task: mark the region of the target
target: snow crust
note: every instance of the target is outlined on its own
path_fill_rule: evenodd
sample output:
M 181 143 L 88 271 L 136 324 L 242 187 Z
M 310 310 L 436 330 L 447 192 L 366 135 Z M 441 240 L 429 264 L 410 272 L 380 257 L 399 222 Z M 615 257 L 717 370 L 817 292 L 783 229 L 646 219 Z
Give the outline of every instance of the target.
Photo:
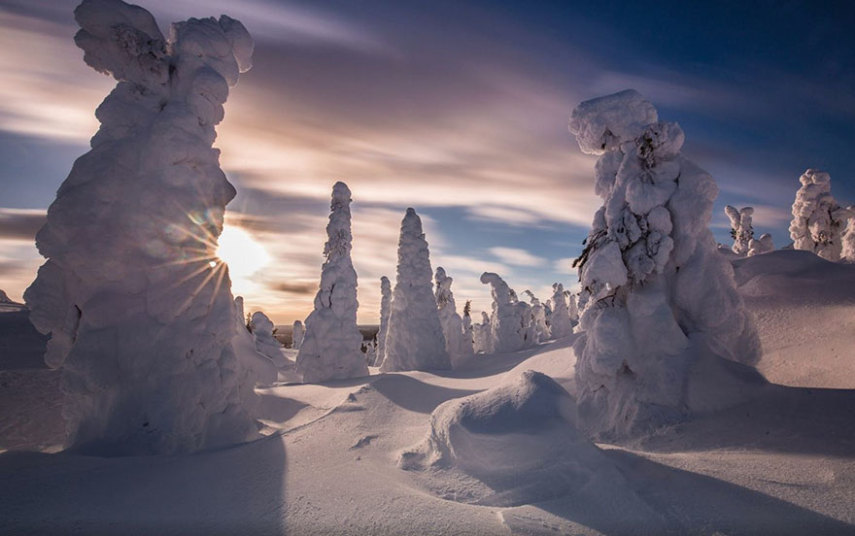
M 602 155 L 596 165 L 596 190 L 605 203 L 597 212 L 583 252 L 578 261 L 582 290 L 579 298 L 581 335 L 575 344 L 580 426 L 598 436 L 624 436 L 683 418 L 687 413 L 704 410 L 691 404 L 700 398 L 690 396 L 690 381 L 705 381 L 692 372 L 704 355 L 753 365 L 760 357 L 759 339 L 736 288 L 730 263 L 719 254 L 708 226 L 718 187 L 709 175 L 679 154 L 685 137 L 677 123 L 659 123 L 652 105 L 632 90 L 580 104 L 571 117 L 570 128 L 583 150 Z M 741 384 L 740 373 L 733 380 Z
M 389 316 L 389 325 L 385 343 L 385 355 L 381 368 L 382 372 L 413 370 L 450 369 L 451 364 L 433 290 L 428 244 L 423 233 L 421 221 L 413 208 L 408 208 L 402 222 L 398 248 L 397 276 Z
M 829 173 L 809 168 L 800 177 L 801 186 L 797 192 L 792 208 L 793 217 L 789 229 L 794 249 L 810 251 L 829 261 L 835 262 L 840 260 L 842 249 L 842 235 L 848 213 L 847 209 L 839 205 L 831 194 L 831 181 Z
M 74 12 L 81 29 L 74 38 L 89 66 L 113 76 L 119 83 L 95 112 L 102 125 L 91 141 L 91 151 L 78 158 L 48 212 L 47 222 L 37 235 L 37 247 L 47 260 L 25 295 L 35 327 L 51 337 L 44 360 L 52 367 L 61 367 L 68 443 L 81 450 L 113 454 L 173 453 L 238 442 L 254 437 L 256 427 L 246 407 L 252 405 L 253 374 L 232 349 L 236 315 L 226 266 L 214 257 L 226 205 L 236 192 L 219 167 L 219 151 L 212 148 L 216 126 L 223 118 L 223 105 L 241 70 L 248 69 L 253 43 L 243 25 L 225 16 L 174 23 L 167 40 L 147 10 L 115 0 L 84 0 Z
M 435 280 L 436 286 L 435 295 L 440 321 L 445 339 L 447 352 L 451 361 L 452 368 L 456 368 L 467 362 L 474 353 L 472 344 L 466 340 L 464 330 L 463 321 L 456 311 L 456 305 L 451 287 L 454 278 L 448 277 L 443 267 L 437 267 L 435 274 Z
M 357 275 L 353 267 L 351 257 L 352 242 L 350 205 L 351 201 L 351 192 L 345 183 L 338 181 L 333 187 L 331 199 L 331 212 L 326 230 L 328 237 L 324 250 L 325 261 L 322 267 L 320 287 L 314 301 L 314 309 L 305 322 L 306 331 L 297 356 L 297 371 L 306 383 L 315 383 L 364 376 L 368 375 L 367 363 L 361 350 L 362 336 L 357 327 Z

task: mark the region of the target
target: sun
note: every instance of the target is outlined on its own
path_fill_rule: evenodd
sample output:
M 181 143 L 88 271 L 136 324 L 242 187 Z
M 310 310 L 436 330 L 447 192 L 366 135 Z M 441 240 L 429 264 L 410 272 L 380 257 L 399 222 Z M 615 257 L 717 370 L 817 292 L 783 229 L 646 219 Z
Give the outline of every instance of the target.
M 242 228 L 229 225 L 225 225 L 218 242 L 217 256 L 228 265 L 232 286 L 233 293 L 237 295 L 249 292 L 254 288 L 255 284 L 252 280 L 252 276 L 265 267 L 271 261 L 271 257 L 264 247 Z

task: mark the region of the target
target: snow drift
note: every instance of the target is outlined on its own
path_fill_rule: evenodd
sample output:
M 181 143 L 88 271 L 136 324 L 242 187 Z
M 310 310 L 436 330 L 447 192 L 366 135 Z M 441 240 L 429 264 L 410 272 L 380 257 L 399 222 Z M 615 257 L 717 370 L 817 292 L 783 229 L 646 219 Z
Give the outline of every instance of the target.
M 37 247 L 47 259 L 25 296 L 32 311 L 31 321 L 43 333 L 52 334 L 44 360 L 52 367 L 62 367 L 62 386 L 69 444 L 79 449 L 112 454 L 172 453 L 243 441 L 257 430 L 244 405 L 254 397 L 252 371 L 236 357 L 232 344 L 235 327 L 235 312 L 227 269 L 215 255 L 226 205 L 236 193 L 219 166 L 219 151 L 212 148 L 229 89 L 250 66 L 253 42 L 242 24 L 226 16 L 174 23 L 167 40 L 148 11 L 117 0 L 85 0 L 74 12 L 81 29 L 74 38 L 87 64 L 100 72 L 111 74 L 119 83 L 95 112 L 102 125 L 91 141 L 91 151 L 78 158 L 49 209 L 46 223 L 37 236 Z

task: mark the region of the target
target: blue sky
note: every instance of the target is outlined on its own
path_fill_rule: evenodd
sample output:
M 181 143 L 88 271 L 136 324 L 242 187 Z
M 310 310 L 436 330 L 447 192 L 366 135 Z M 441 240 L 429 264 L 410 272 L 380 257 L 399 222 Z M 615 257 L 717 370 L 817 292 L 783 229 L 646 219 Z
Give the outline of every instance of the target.
M 335 180 L 346 180 L 354 194 L 354 258 L 360 278 L 360 321 L 373 322 L 379 302 L 379 276 L 394 274 L 398 228 L 406 206 L 414 206 L 423 217 L 435 267 L 442 264 L 453 278 L 457 301 L 473 298 L 477 310 L 488 306 L 488 292 L 476 279 L 483 270 L 499 271 L 518 292 L 530 288 L 544 300 L 552 282 L 576 283 L 568 260 L 577 254 L 599 200 L 593 195 L 593 157 L 582 155 L 566 128 L 569 111 L 582 100 L 632 87 L 646 95 L 658 107 L 661 119 L 680 123 L 687 135 L 683 153 L 715 176 L 721 191 L 711 225 L 718 240 L 728 240 L 724 204 L 754 205 L 757 232 L 771 232 L 778 247 L 786 244 L 790 208 L 801 172 L 811 166 L 831 173 L 833 193 L 842 203 L 855 203 L 855 36 L 855 7 L 846 2 L 430 2 L 304 2 L 201 0 L 154 0 L 140 4 L 154 13 L 164 31 L 172 20 L 226 13 L 244 22 L 256 40 L 255 66 L 231 93 L 218 139 L 222 165 L 240 193 L 230 205 L 230 224 L 243 227 L 271 254 L 268 266 L 234 285 L 252 308 L 262 308 L 284 323 L 307 315 L 319 273 L 329 192 Z M 92 112 L 114 83 L 88 68 L 72 42 L 74 0 L 0 0 L 0 282 L 0 286 L 19 299 L 41 261 L 27 236 L 98 126 Z

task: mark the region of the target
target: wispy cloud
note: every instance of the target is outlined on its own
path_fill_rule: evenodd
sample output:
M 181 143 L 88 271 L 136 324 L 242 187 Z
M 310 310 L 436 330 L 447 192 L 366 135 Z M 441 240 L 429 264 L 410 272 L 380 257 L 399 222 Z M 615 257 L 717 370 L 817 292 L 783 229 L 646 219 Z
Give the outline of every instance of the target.
M 548 261 L 545 258 L 536 256 L 523 249 L 506 247 L 493 247 L 488 249 L 492 255 L 499 259 L 503 262 L 510 265 L 531 267 L 542 266 L 546 265 Z
M 0 240 L 33 242 L 37 232 L 45 222 L 46 218 L 46 211 L 41 209 L 22 209 L 0 208 Z

